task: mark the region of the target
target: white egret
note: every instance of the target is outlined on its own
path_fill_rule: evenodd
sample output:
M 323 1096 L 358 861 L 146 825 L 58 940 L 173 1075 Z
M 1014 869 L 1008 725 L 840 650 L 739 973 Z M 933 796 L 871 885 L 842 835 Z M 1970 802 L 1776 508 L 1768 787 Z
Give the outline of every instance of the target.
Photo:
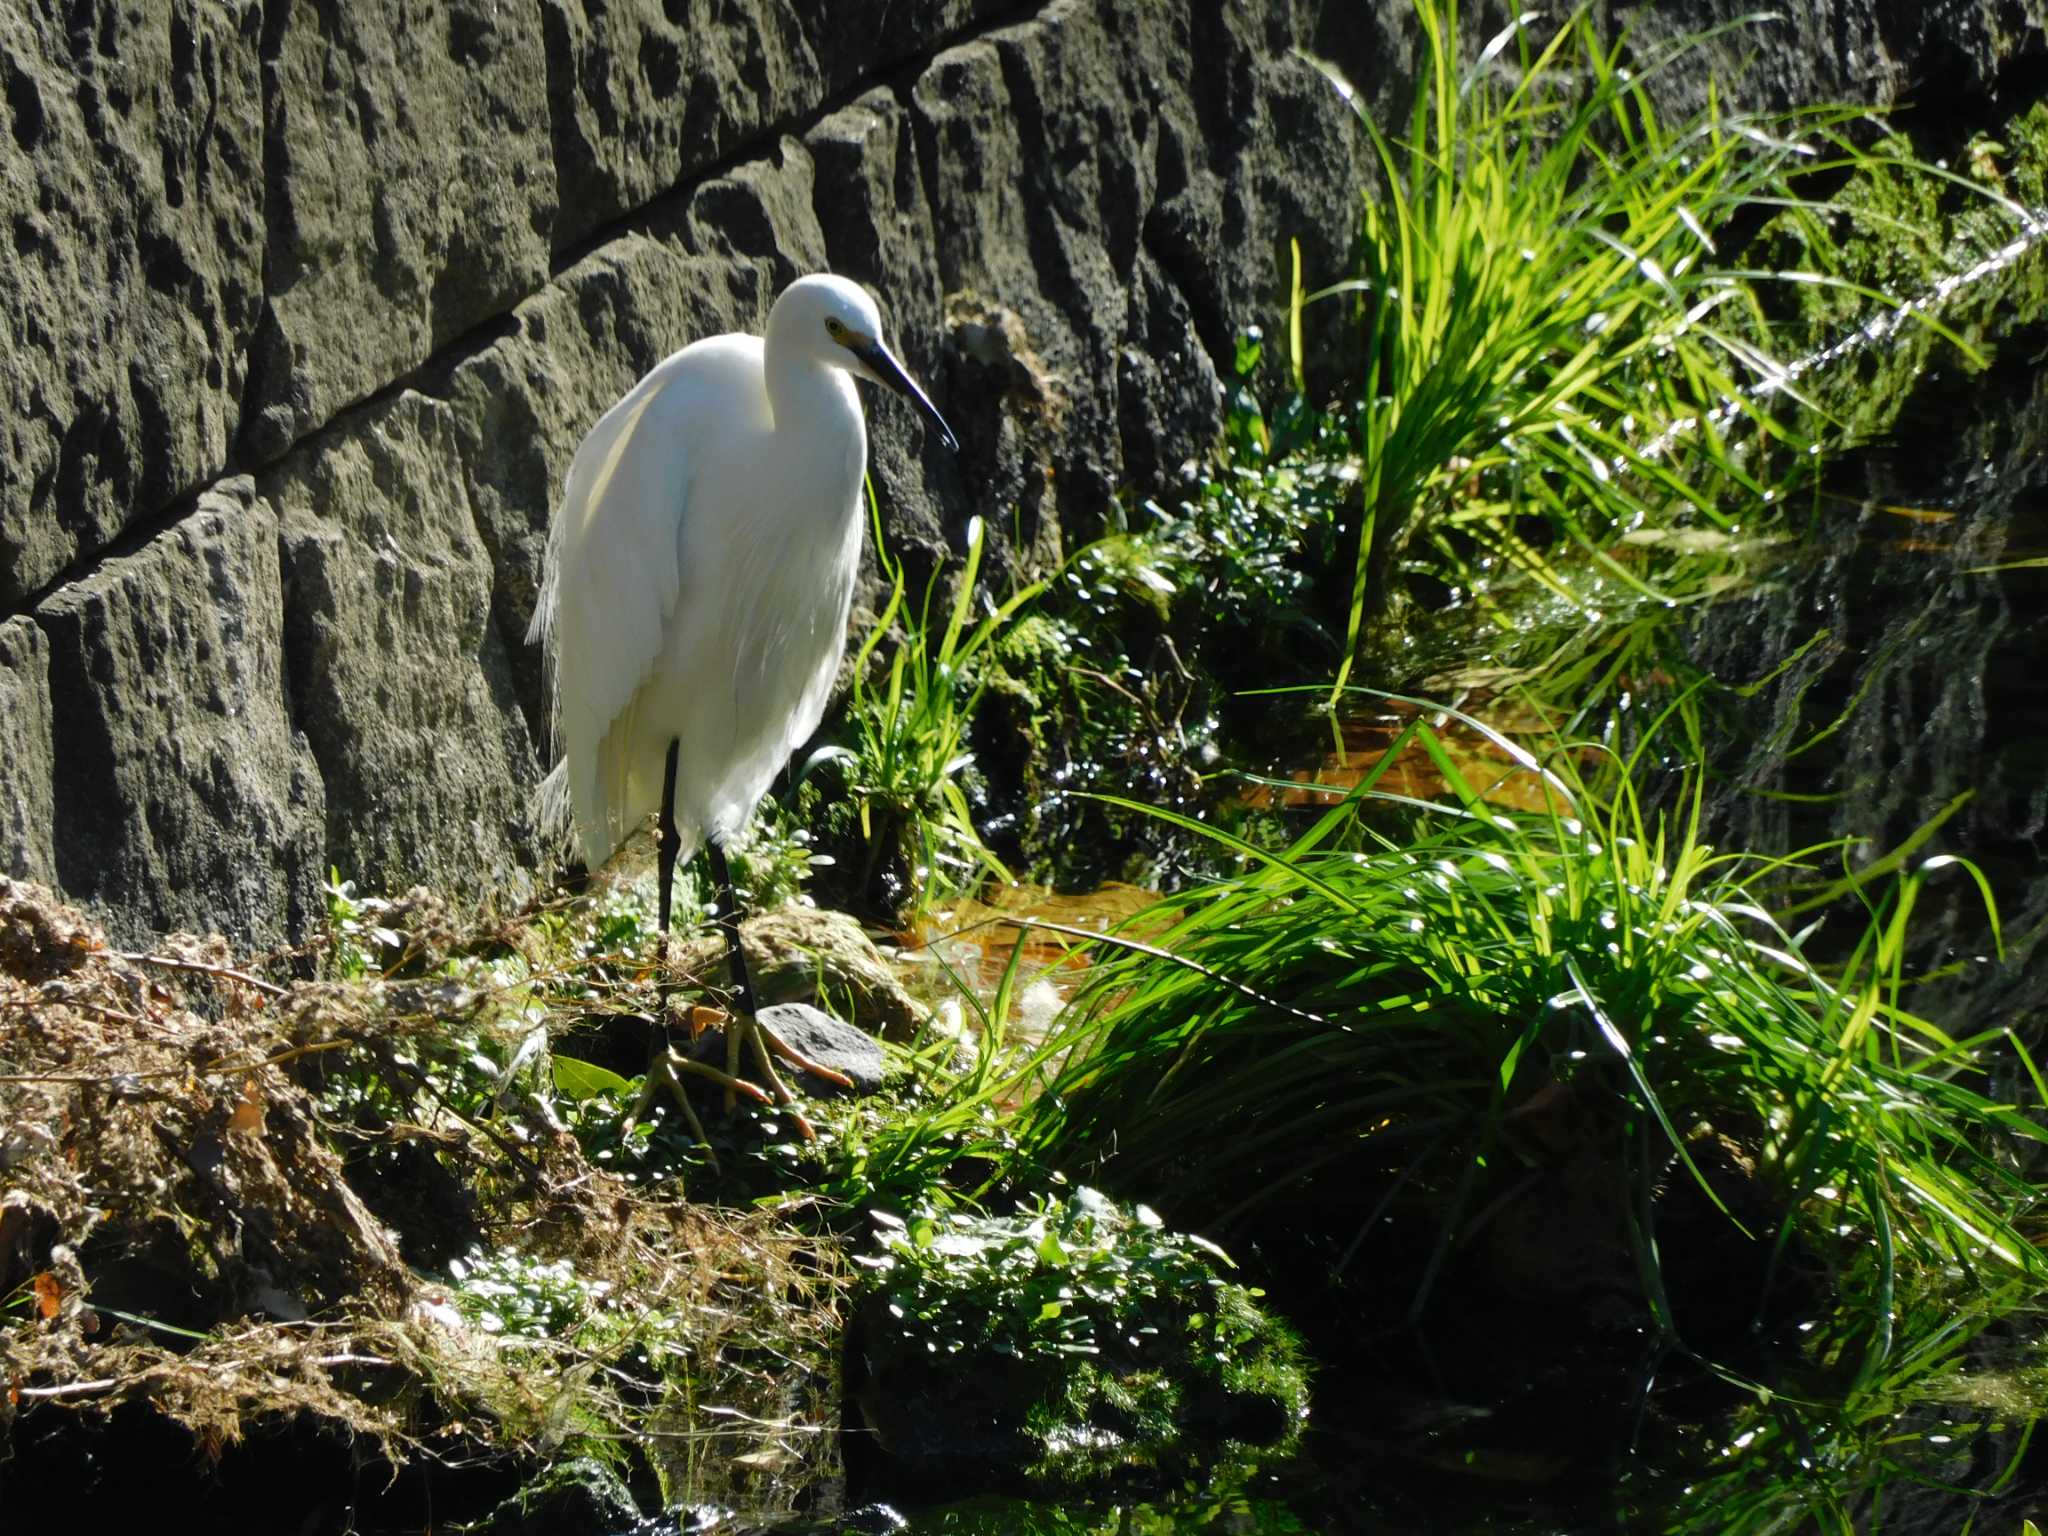
M 763 338 L 735 333 L 699 340 L 661 362 L 599 420 L 575 453 L 548 540 L 544 576 L 528 639 L 543 642 L 551 668 L 556 765 L 542 788 L 543 815 L 575 827 L 587 865 L 597 870 L 651 811 L 659 816 L 659 921 L 665 970 L 674 867 L 705 846 L 732 968 L 737 1022 L 729 1031 L 728 1073 L 707 1072 L 734 1090 L 741 1034 L 751 1038 L 766 1082 L 789 1103 L 769 1049 L 827 1077 L 757 1025 L 724 846 L 743 825 L 790 755 L 816 728 L 841 659 L 860 550 L 867 432 L 853 378 L 864 377 L 910 398 L 951 448 L 958 445 L 937 409 L 884 345 L 878 306 L 858 285 L 837 276 L 811 275 L 793 282 L 774 302 Z M 665 984 L 662 1038 L 636 1118 L 662 1084 L 689 1110 L 675 1071 L 698 1069 L 666 1046 Z

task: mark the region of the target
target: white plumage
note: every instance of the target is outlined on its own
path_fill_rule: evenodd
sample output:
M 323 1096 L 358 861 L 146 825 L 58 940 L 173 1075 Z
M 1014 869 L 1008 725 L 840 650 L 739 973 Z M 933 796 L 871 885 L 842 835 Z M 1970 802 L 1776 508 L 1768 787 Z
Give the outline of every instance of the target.
M 878 308 L 855 283 L 822 274 L 791 283 L 770 311 L 766 340 L 736 333 L 695 342 L 659 364 L 596 424 L 575 455 L 548 542 L 544 579 L 528 639 L 544 641 L 551 664 L 558 763 L 543 793 L 571 812 L 587 864 L 595 870 L 660 802 L 668 744 L 681 743 L 674 816 L 685 861 L 707 835 L 722 845 L 745 821 L 793 750 L 817 727 L 841 656 L 860 547 L 867 434 L 851 373 L 908 393 L 952 441 L 937 413 L 883 346 Z

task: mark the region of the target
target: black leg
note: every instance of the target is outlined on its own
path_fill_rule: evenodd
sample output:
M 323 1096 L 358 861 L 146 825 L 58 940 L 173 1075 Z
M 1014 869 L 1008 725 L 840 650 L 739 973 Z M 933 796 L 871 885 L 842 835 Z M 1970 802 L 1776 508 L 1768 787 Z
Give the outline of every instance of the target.
M 761 1090 L 675 1051 L 669 1029 L 674 981 L 669 961 L 669 937 L 672 908 L 674 871 L 682 841 L 674 819 L 674 802 L 679 759 L 680 739 L 672 738 L 667 750 L 663 790 L 658 818 L 659 894 L 658 1018 L 655 1031 L 655 1043 L 643 1087 L 624 1124 L 629 1128 L 641 1121 L 655 1098 L 663 1089 L 671 1094 L 698 1141 L 709 1149 L 709 1139 L 678 1073 L 708 1077 L 725 1087 L 729 1111 L 735 1091 L 745 1091 L 764 1104 L 769 1101 Z M 713 847 L 713 854 L 722 889 L 722 912 L 731 904 L 723 857 Z M 709 1157 L 714 1171 L 719 1164 L 714 1152 Z
M 667 750 L 664 783 L 658 820 L 659 888 L 659 931 L 662 937 L 664 971 L 666 959 L 666 941 L 670 925 L 674 868 L 681 844 L 680 834 L 673 819 L 673 808 L 679 756 L 679 739 L 672 738 Z
M 727 859 L 721 844 L 714 838 L 707 840 L 707 854 L 715 886 L 715 921 L 726 937 L 737 1010 L 750 1019 L 755 1012 L 754 995 L 741 943 L 739 917 Z
M 673 988 L 669 947 L 674 871 L 681 844 L 680 833 L 674 821 L 673 808 L 679 756 L 680 739 L 672 738 L 667 750 L 664 783 L 658 822 L 659 918 L 657 976 L 658 1020 L 657 1049 L 666 1049 L 669 1041 L 669 1006 Z

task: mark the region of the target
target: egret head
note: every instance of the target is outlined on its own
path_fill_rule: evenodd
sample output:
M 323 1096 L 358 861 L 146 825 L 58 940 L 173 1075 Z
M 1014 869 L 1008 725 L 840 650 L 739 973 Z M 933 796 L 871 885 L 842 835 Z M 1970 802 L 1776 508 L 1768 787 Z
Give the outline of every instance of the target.
M 927 417 L 948 447 L 957 450 L 957 439 L 934 405 L 888 349 L 882 338 L 881 316 L 874 300 L 856 283 L 834 275 L 816 274 L 795 280 L 778 296 L 768 327 L 772 336 L 790 335 L 802 353 L 883 386 L 907 398 Z

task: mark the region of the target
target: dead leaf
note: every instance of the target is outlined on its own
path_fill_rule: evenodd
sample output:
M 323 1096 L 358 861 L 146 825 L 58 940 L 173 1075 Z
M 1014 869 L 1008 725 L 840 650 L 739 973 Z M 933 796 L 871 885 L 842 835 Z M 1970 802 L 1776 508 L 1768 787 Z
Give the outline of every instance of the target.
M 64 1289 L 53 1272 L 44 1271 L 34 1276 L 31 1282 L 40 1315 L 45 1321 L 54 1319 L 59 1313 Z
M 228 1122 L 229 1131 L 256 1132 L 263 1127 L 264 1107 L 260 1091 L 253 1077 L 245 1077 L 241 1097 Z

